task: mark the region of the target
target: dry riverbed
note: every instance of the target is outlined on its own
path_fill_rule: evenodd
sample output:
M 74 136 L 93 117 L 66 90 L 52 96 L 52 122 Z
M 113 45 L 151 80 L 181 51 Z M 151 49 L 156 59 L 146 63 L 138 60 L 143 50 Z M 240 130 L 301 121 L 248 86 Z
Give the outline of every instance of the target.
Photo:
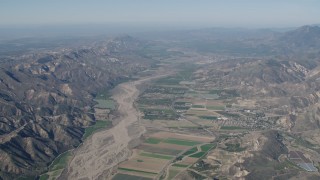
M 97 132 L 88 138 L 79 148 L 74 151 L 74 157 L 67 168 L 67 172 L 63 176 L 68 179 L 81 179 L 85 180 L 98 179 L 105 179 L 109 177 L 114 166 L 127 159 L 132 154 L 128 146 L 131 141 L 140 137 L 145 131 L 144 127 L 138 125 L 139 113 L 133 105 L 134 102 L 139 94 L 139 90 L 137 87 L 145 82 L 168 75 L 165 71 L 160 71 L 151 77 L 145 78 L 135 81 L 128 82 L 120 84 L 114 89 L 114 93 L 112 98 L 118 103 L 119 123 L 110 129 Z M 128 131 L 128 127 L 130 127 L 130 131 Z M 131 128 L 135 129 L 133 132 Z

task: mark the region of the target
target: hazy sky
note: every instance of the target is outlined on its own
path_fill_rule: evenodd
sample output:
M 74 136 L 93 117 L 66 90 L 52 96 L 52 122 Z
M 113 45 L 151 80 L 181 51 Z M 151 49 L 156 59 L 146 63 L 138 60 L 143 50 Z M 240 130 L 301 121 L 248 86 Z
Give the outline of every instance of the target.
M 206 26 L 247 27 L 275 27 L 298 26 L 308 24 L 320 24 L 320 0 L 0 0 L 0 25 L 19 25 L 42 24 L 73 24 L 96 23 L 118 23 L 155 24 L 188 25 Z

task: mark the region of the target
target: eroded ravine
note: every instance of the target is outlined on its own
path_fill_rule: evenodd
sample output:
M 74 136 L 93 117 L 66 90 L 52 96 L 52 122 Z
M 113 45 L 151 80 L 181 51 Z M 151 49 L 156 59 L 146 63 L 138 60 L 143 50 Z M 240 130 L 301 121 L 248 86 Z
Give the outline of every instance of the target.
M 159 72 L 151 77 L 139 79 L 140 80 L 123 83 L 117 86 L 114 90 L 115 94 L 111 97 L 118 103 L 118 111 L 120 115 L 120 122 L 113 127 L 113 128 L 98 132 L 89 137 L 79 148 L 74 151 L 75 156 L 69 164 L 66 175 L 68 179 L 105 179 L 110 177 L 110 172 L 114 166 L 128 158 L 131 153 L 128 147 L 129 142 L 134 139 L 139 138 L 144 131 L 144 127 L 134 126 L 141 129 L 135 130 L 136 133 L 128 132 L 128 127 L 132 126 L 136 123 L 137 124 L 139 116 L 139 112 L 135 108 L 133 104 L 139 93 L 137 86 L 147 81 L 168 75 L 169 74 L 159 70 Z

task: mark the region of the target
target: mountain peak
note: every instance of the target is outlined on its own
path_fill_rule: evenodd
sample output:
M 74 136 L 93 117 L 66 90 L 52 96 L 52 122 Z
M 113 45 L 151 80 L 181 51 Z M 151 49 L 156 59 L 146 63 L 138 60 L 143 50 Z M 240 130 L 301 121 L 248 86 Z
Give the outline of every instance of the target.
M 305 48 L 314 47 L 318 47 L 320 44 L 320 27 L 318 26 L 314 26 L 306 25 L 294 30 L 284 33 L 284 34 L 281 38 L 281 40 L 292 45 L 299 47 L 307 47 Z
M 320 33 L 320 27 L 318 26 L 304 25 L 306 26 L 303 26 L 293 31 L 304 33 L 311 33 L 315 32 Z

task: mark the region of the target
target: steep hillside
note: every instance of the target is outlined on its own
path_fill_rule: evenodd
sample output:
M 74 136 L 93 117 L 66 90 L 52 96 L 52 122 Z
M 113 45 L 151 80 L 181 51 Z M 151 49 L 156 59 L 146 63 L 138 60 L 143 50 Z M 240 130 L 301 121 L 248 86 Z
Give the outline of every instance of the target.
M 281 41 L 286 44 L 290 47 L 300 48 L 300 50 L 304 50 L 307 48 L 318 48 L 320 45 L 320 27 L 316 26 L 310 26 L 306 25 L 308 26 L 303 26 L 299 28 L 292 31 L 286 32 L 284 35 L 280 37 L 280 41 Z
M 253 157 L 247 158 L 242 165 L 243 165 L 243 168 L 247 169 L 250 173 L 245 178 L 249 180 L 254 179 L 266 179 L 264 180 L 271 179 L 279 174 L 277 174 L 277 167 L 280 163 L 278 161 L 279 157 L 283 154 L 287 154 L 288 150 L 284 144 L 282 142 L 282 138 L 280 134 L 278 132 L 274 131 L 268 131 L 263 134 L 264 136 L 266 141 L 264 142 L 263 146 L 260 151 L 254 152 L 254 153 Z M 292 172 L 288 172 L 288 177 L 292 177 L 296 174 Z
M 67 150 L 78 146 L 84 133 L 84 128 L 94 123 L 95 117 L 92 115 L 94 102 L 92 100 L 99 90 L 113 87 L 118 82 L 129 78 L 131 75 L 144 69 L 150 65 L 151 61 L 140 56 L 135 52 L 142 46 L 141 42 L 127 36 L 121 37 L 95 45 L 91 47 L 79 49 L 63 49 L 53 52 L 42 52 L 16 57 L 9 57 L 0 61 L 1 65 L 0 72 L 0 177 L 7 178 L 12 178 L 22 174 L 29 175 L 36 175 L 45 170 L 47 165 L 59 154 Z

